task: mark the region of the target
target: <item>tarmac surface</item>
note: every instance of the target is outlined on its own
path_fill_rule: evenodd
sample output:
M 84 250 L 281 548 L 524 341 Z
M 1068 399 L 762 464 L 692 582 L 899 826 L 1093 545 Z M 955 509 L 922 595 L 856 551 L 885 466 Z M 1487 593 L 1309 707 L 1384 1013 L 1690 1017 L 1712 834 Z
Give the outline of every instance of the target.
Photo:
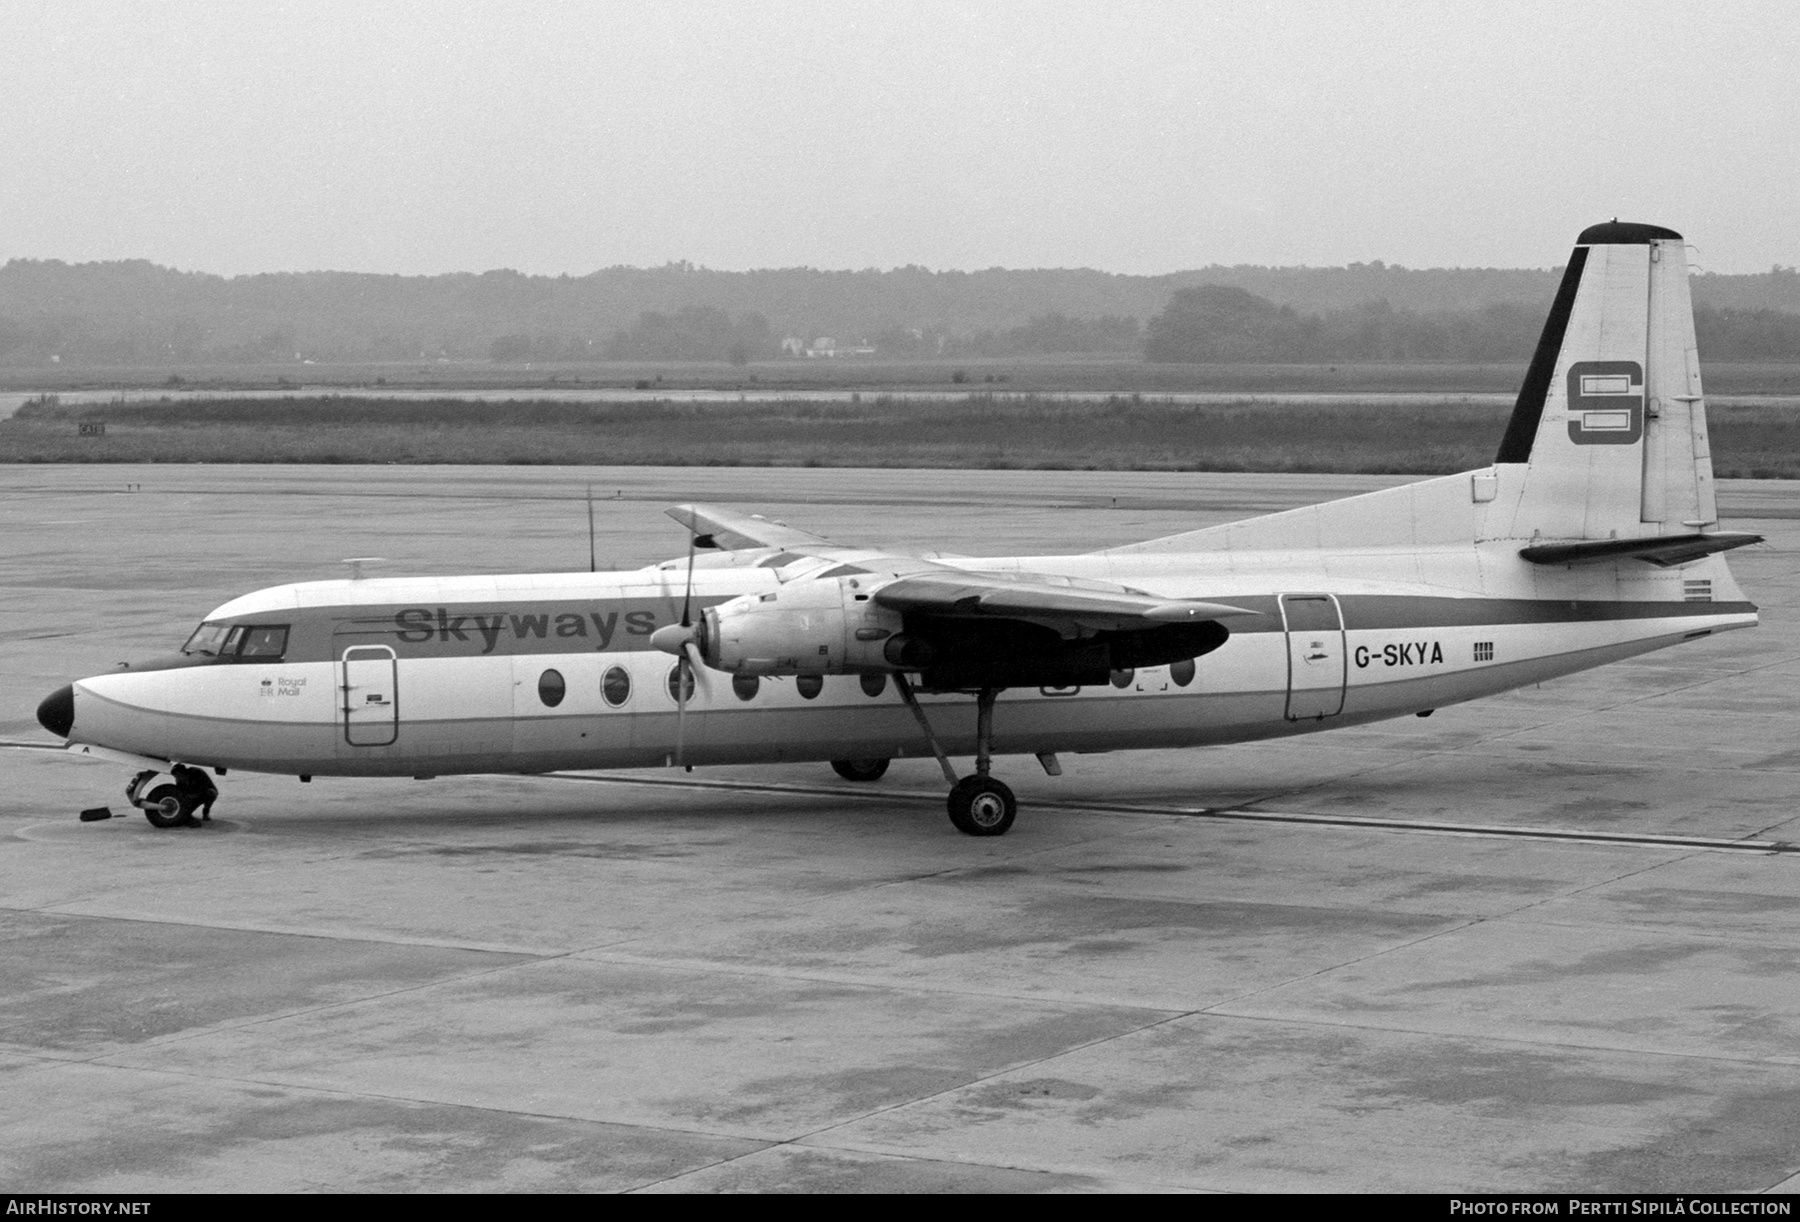
M 19 746 L 0 755 L 0 1184 L 15 1192 L 435 1190 L 808 1190 L 1791 1191 L 1800 1184 L 1800 853 L 1800 483 L 1723 482 L 1724 525 L 1769 536 L 1730 558 L 1764 625 L 1433 715 L 1242 748 L 1066 757 L 1055 780 L 1025 756 L 996 761 L 1022 805 L 1007 837 L 973 840 L 950 828 L 934 763 L 904 759 L 878 784 L 853 787 L 814 765 L 411 782 L 228 775 L 212 827 L 157 832 L 138 816 L 80 825 L 77 810 L 121 800 L 130 769 Z M 594 483 L 601 567 L 680 556 L 686 540 L 660 509 L 687 498 L 738 504 L 838 538 L 994 555 L 1101 547 L 1404 481 L 1380 478 L 956 471 L 0 466 L 0 740 L 47 743 L 31 711 L 57 685 L 175 645 L 218 602 L 263 585 L 344 574 L 341 557 L 387 556 L 372 574 L 587 568 L 585 485 Z

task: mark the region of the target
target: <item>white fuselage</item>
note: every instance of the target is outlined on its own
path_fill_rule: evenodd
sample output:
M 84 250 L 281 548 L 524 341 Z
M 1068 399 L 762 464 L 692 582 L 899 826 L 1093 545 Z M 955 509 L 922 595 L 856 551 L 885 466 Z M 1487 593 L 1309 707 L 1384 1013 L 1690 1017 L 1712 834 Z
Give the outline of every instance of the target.
M 73 741 L 153 759 L 292 774 L 411 775 L 657 766 L 672 762 L 679 728 L 686 764 L 926 756 L 930 749 L 890 678 L 880 673 L 755 679 L 702 669 L 683 716 L 675 694 L 676 659 L 649 646 L 650 633 L 679 619 L 685 573 L 679 565 L 632 572 L 307 583 L 264 590 L 221 606 L 208 621 L 288 626 L 290 643 L 283 660 L 185 665 L 96 676 L 76 683 Z M 1631 561 L 1581 568 L 1538 567 L 1518 558 L 1516 541 L 1493 544 L 1214 552 L 1136 552 L 943 562 L 988 571 L 1014 569 L 1123 583 L 1166 597 L 1220 599 L 1261 613 L 1231 621 L 1231 639 L 1196 662 L 1115 673 L 1110 684 L 1072 689 L 1009 689 L 1000 695 L 994 723 L 995 753 L 1080 752 L 1218 744 L 1326 729 L 1428 711 L 1757 621 L 1718 557 L 1667 570 Z M 775 569 L 752 566 L 699 568 L 693 576 L 695 608 L 779 585 Z M 949 755 L 975 751 L 975 702 L 961 693 L 923 696 L 935 730 Z

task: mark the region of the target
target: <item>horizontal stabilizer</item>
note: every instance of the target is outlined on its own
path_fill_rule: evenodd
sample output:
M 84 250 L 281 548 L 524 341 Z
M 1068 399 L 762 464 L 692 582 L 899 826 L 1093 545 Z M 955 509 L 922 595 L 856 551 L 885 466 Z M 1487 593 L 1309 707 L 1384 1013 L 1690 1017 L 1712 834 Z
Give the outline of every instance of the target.
M 1547 565 L 1572 565 L 1593 564 L 1622 559 L 1636 559 L 1664 567 L 1687 563 L 1712 554 L 1763 541 L 1763 536 L 1740 532 L 1717 532 L 1624 539 L 1593 540 L 1563 543 L 1535 544 L 1522 549 L 1519 554 L 1529 562 Z

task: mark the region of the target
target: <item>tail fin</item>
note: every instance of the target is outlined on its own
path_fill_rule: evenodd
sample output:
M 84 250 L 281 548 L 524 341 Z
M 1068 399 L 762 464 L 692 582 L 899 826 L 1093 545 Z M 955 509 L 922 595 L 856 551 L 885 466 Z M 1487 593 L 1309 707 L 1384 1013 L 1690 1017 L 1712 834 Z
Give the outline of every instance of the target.
M 1589 228 L 1579 236 L 1496 458 L 1498 464 L 1528 464 L 1513 531 L 1518 536 L 1592 540 L 1692 533 L 1714 524 L 1717 516 L 1683 239 L 1668 228 L 1614 221 Z
M 1759 540 L 1757 535 L 1718 532 L 1712 469 L 1682 237 L 1658 226 L 1613 222 L 1590 227 L 1579 236 L 1493 467 L 1112 549 L 1118 552 L 1148 552 L 1443 545 L 1491 542 L 1504 545 L 1533 563 L 1555 566 L 1597 564 L 1635 558 L 1656 566 L 1679 565 Z

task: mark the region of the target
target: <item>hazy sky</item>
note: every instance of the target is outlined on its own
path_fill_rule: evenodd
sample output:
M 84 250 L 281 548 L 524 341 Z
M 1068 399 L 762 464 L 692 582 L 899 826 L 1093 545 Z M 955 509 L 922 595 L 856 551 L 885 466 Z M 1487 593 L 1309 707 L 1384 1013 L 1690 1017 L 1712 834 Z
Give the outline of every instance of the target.
M 1155 273 L 1214 263 L 1336 264 L 1377 258 L 1413 266 L 1548 266 L 1561 262 L 1580 228 L 1615 215 L 1681 229 L 1707 271 L 1753 271 L 1800 263 L 1800 3 L 1122 3 L 781 3 L 326 2 L 96 3 L 3 0 L 0 16 L 0 258 L 139 259 L 221 273 L 328 268 L 407 273 L 510 267 L 544 274 L 683 259 L 715 267 L 1074 267 Z

